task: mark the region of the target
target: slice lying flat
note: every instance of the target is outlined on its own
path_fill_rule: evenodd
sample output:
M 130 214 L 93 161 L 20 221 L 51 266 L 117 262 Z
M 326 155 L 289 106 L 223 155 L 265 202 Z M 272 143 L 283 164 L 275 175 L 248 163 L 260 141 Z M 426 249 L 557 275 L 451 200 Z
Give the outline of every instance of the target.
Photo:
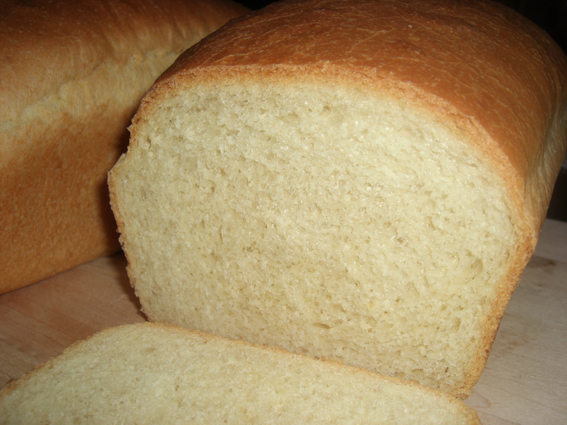
M 0 424 L 62 424 L 79 423 L 102 424 L 254 424 L 350 423 L 357 424 L 479 424 L 476 414 L 459 400 L 419 385 L 383 377 L 361 370 L 268 348 L 245 344 L 169 326 L 145 323 L 112 328 L 73 346 L 61 355 L 0 392 Z

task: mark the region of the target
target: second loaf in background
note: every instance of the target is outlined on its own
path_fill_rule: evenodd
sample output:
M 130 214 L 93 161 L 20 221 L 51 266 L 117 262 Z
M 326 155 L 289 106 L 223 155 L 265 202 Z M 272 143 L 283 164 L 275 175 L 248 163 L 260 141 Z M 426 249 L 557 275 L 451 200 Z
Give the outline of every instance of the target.
M 116 226 L 109 204 L 106 174 L 126 148 L 128 137 L 127 129 L 142 97 L 160 74 L 186 49 L 231 19 L 247 12 L 246 8 L 229 0 L 138 0 L 87 0 L 29 1 L 7 0 L 0 5 L 0 293 L 20 288 L 119 249 Z
M 475 1 L 362 1 L 316 0 L 281 2 L 229 24 L 182 55 L 147 94 L 132 124 L 130 149 L 110 173 L 111 200 L 129 264 L 128 272 L 148 318 L 337 361 L 422 383 L 465 398 L 481 374 L 506 305 L 535 246 L 566 145 L 566 115 L 567 60 L 557 45 L 541 30 L 511 10 L 494 3 Z

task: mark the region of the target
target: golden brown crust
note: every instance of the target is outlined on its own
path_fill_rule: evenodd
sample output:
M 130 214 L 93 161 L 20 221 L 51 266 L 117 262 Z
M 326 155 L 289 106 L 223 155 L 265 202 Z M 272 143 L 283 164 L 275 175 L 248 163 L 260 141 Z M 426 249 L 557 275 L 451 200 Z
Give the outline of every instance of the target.
M 0 263 L 1 268 L 0 293 L 21 287 L 119 249 L 116 227 L 109 205 L 105 175 L 126 147 L 128 137 L 126 129 L 141 97 L 159 74 L 185 49 L 232 18 L 245 13 L 247 9 L 229 0 L 199 1 L 169 0 L 163 1 L 91 0 L 53 2 L 3 1 L 0 11 L 0 145 L 1 166 Z
M 232 22 L 187 51 L 161 77 L 145 98 L 132 128 L 135 135 L 137 123 L 145 120 L 160 97 L 190 84 L 194 79 L 222 84 L 225 79 L 238 79 L 245 82 L 307 80 L 353 85 L 398 98 L 421 107 L 463 134 L 503 179 L 509 193 L 509 203 L 517 233 L 517 250 L 509 261 L 507 271 L 498 286 L 489 321 L 485 325 L 484 335 L 461 388 L 455 389 L 455 395 L 466 397 L 481 374 L 505 308 L 534 249 L 550 198 L 554 182 L 567 146 L 567 60 L 562 52 L 545 33 L 513 11 L 494 3 L 478 1 L 351 1 L 313 0 L 278 3 Z
M 550 135 L 552 129 L 561 134 L 566 124 L 567 61 L 561 49 L 541 30 L 513 11 L 496 3 L 472 0 L 449 2 L 443 0 L 421 1 L 349 1 L 315 0 L 278 3 L 235 21 L 187 52 L 160 78 L 160 82 L 179 82 L 192 70 L 200 71 L 206 68 L 229 68 L 250 66 L 257 70 L 286 66 L 314 68 L 338 67 L 346 74 L 360 73 L 391 87 L 393 91 L 409 90 L 428 99 L 434 109 L 436 100 L 447 102 L 455 111 L 443 111 L 446 105 L 437 105 L 438 113 L 449 115 L 455 112 L 460 113 L 459 121 L 468 130 L 475 125 L 490 135 L 475 141 L 503 168 L 513 168 L 508 173 L 517 187 L 518 196 L 524 197 L 533 221 L 541 227 L 551 192 L 547 193 L 565 151 L 565 138 Z M 545 185 L 546 193 L 524 193 L 531 178 Z M 544 157 L 548 151 L 554 151 L 552 157 Z

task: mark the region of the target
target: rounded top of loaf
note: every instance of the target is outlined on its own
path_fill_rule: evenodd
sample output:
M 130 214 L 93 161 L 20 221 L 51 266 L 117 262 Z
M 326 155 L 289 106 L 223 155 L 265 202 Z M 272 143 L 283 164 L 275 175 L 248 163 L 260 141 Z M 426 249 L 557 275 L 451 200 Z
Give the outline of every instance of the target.
M 526 213 L 529 233 L 536 233 L 543 222 L 553 186 L 553 175 L 558 172 L 566 147 L 567 61 L 563 52 L 545 32 L 514 11 L 496 3 L 472 0 L 449 1 L 443 0 L 379 0 L 292 0 L 279 2 L 230 23 L 188 50 L 158 81 L 144 103 L 151 104 L 157 96 L 183 84 L 190 86 L 193 79 L 220 81 L 232 78 L 278 81 L 311 78 L 339 84 L 353 84 L 404 100 L 432 113 L 469 139 L 499 171 L 511 188 L 517 209 Z

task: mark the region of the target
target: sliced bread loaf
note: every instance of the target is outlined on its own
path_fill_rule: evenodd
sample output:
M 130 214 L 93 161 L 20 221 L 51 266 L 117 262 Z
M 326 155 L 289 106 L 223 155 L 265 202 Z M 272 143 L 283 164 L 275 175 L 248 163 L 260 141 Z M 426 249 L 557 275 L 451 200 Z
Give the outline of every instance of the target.
M 120 424 L 309 424 L 313 423 L 344 424 L 479 424 L 476 413 L 459 400 L 418 385 L 380 376 L 361 370 L 291 354 L 282 350 L 269 349 L 231 341 L 184 329 L 146 323 L 112 328 L 73 346 L 58 357 L 0 392 L 0 424 L 103 424 L 107 425 Z
M 149 319 L 340 361 L 384 374 L 411 379 L 465 398 L 482 371 L 508 301 L 535 246 L 567 142 L 566 114 L 567 62 L 561 50 L 537 27 L 505 7 L 480 1 L 364 1 L 314 0 L 284 1 L 231 23 L 189 50 L 159 79 L 142 103 L 132 125 L 130 148 L 110 174 L 111 200 L 129 263 L 128 273 Z

